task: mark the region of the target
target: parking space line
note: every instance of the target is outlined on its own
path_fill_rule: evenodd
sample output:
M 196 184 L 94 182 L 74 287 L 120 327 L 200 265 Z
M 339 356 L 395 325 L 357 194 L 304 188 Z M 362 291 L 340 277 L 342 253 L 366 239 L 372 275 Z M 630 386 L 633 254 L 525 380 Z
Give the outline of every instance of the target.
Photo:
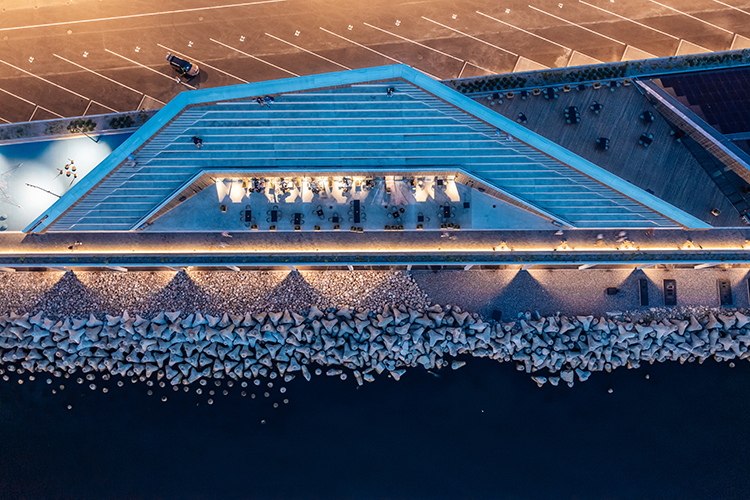
M 478 14 L 505 25 L 520 31 L 538 38 L 547 42 L 553 44 L 562 48 L 569 51 L 574 50 L 565 46 L 546 38 L 508 23 L 478 11 L 474 11 Z
M 246 56 L 268 65 L 285 72 L 290 74 L 293 76 L 297 77 L 301 76 L 297 74 L 264 60 L 245 52 L 211 38 L 208 39 L 213 42 L 235 51 Z
M 390 35 L 428 49 L 443 55 L 458 61 L 460 62 L 464 62 L 464 60 L 420 43 L 402 36 L 396 34 L 375 26 L 365 22 L 362 23 L 367 26 Z
M 126 19 L 144 17 L 184 13 L 191 12 L 248 6 L 260 4 L 283 2 L 287 0 L 260 0 L 260 1 L 212 6 L 156 12 L 140 14 L 135 14 L 73 21 L 69 21 L 32 25 L 0 28 L 0 31 L 5 31 L 58 26 L 65 26 L 74 24 L 78 24 Z
M 393 58 L 359 43 L 337 34 L 322 27 L 320 27 L 321 30 L 351 43 L 374 53 L 386 58 L 399 64 L 409 64 L 404 62 L 397 59 Z M 422 71 L 426 75 L 436 80 L 441 80 L 441 78 L 426 72 Z
M 236 79 L 244 83 L 250 83 L 250 82 L 211 65 L 193 58 L 192 57 L 165 46 L 161 44 L 157 43 L 157 46 L 181 56 L 196 62 L 203 66 L 207 67 L 231 77 Z
M 4 121 L 4 122 L 9 124 L 13 122 L 11 122 L 9 121 L 1 117 L 0 116 L 0 120 Z
M 648 0 L 651 2 L 660 6 L 668 9 L 701 22 L 715 28 L 730 34 L 733 35 L 733 32 L 713 24 L 691 15 L 661 3 L 657 2 L 654 0 Z
M 69 60 L 63 57 L 53 53 L 53 57 L 54 56 L 60 59 L 80 68 L 114 83 L 134 92 L 141 94 L 144 94 L 137 90 L 123 84 L 113 79 L 96 72 L 79 64 Z
M 527 5 L 532 9 L 564 22 L 568 24 L 572 25 L 596 35 L 607 39 L 617 43 L 621 45 L 625 46 L 628 45 L 620 41 L 597 32 L 573 22 L 567 20 L 559 17 L 537 8 L 531 5 Z
M 365 22 L 363 23 L 365 25 L 372 28 L 401 39 L 438 53 L 453 59 L 459 62 L 464 63 L 464 67 L 467 62 L 463 59 L 441 51 L 405 37 L 396 34 Z M 482 67 L 472 63 L 469 63 L 473 66 L 488 72 L 492 74 L 494 71 Z
M 676 40 L 680 40 L 680 38 L 670 34 L 646 25 L 636 21 L 612 12 L 601 8 L 595 5 L 586 2 L 582 0 L 578 1 L 583 4 L 601 11 L 619 18 L 630 22 L 640 26 L 646 28 L 672 38 Z
M 35 106 L 34 114 L 36 112 L 36 108 L 40 108 L 52 114 L 61 118 L 65 118 L 63 116 L 56 113 L 48 109 L 42 107 L 29 100 L 17 95 L 10 92 L 4 89 L 0 88 L 0 92 L 3 92 L 13 97 L 31 105 Z
M 330 59 L 327 58 L 316 53 L 296 45 L 268 33 L 265 33 L 265 35 L 303 51 L 338 66 L 342 68 L 348 70 L 352 70 L 350 68 Z
M 730 8 L 736 10 L 745 14 L 750 15 L 750 12 L 744 10 L 739 8 L 725 3 L 718 0 L 711 0 L 713 1 L 720 4 Z
M 487 45 L 497 49 L 503 51 L 516 57 L 519 57 L 519 55 L 508 50 L 490 43 L 468 34 L 455 29 L 448 26 L 432 20 L 423 16 L 420 16 L 424 19 L 428 21 L 460 34 Z
M 110 53 L 134 64 L 149 70 L 173 81 L 177 81 L 182 84 L 190 88 L 195 90 L 196 88 L 184 82 L 180 81 L 178 77 L 171 77 L 163 73 L 152 68 L 130 59 L 117 53 L 105 48 L 105 51 Z
M 87 97 L 60 85 L 27 71 L 12 64 L 2 60 L 0 62 L 9 66 L 15 69 L 45 82 L 68 92 L 78 97 L 94 102 L 93 100 Z M 97 102 L 95 103 L 99 105 L 114 112 L 118 112 L 118 111 L 105 105 Z
M 89 98 L 83 95 L 79 94 L 75 92 L 43 78 L 30 72 L 25 70 L 5 61 L 0 60 L 0 62 L 9 66 L 28 75 L 36 78 L 54 86 L 73 94 L 78 97 L 88 100 L 90 100 Z

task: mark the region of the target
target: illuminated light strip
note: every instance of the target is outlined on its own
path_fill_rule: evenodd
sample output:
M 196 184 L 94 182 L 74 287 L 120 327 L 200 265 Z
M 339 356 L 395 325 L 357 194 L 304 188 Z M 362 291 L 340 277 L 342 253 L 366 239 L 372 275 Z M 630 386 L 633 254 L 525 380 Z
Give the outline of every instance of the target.
M 648 0 L 651 2 L 668 9 L 696 20 L 708 25 L 732 35 L 734 35 L 734 32 L 730 31 L 696 17 L 686 13 L 678 10 L 674 8 L 655 1 L 656 0 Z
M 274 39 L 310 54 L 315 56 L 324 60 L 340 67 L 346 70 L 350 70 L 352 69 L 337 62 L 320 55 L 316 53 L 299 46 L 270 34 L 266 32 L 265 35 L 266 35 Z
M 250 83 L 250 82 L 227 72 L 215 67 L 208 64 L 204 62 L 193 58 L 185 54 L 165 46 L 161 44 L 157 43 L 157 46 L 181 56 L 192 60 L 198 63 L 203 66 L 213 69 L 219 72 L 236 79 L 244 83 Z
M 529 31 L 523 29 L 488 15 L 483 13 L 479 11 L 474 11 L 480 15 L 486 17 L 492 20 L 508 26 L 540 39 L 569 51 L 574 50 L 565 46 L 546 38 Z
M 4 28 L 0 28 L 0 31 L 6 31 L 58 26 L 63 26 L 77 24 L 127 19 L 163 15 L 219 9 L 247 6 L 270 3 L 283 2 L 287 0 L 263 0 L 259 1 L 236 4 L 230 4 L 214 6 L 156 12 L 151 13 L 117 16 L 84 20 L 58 22 L 34 25 L 20 26 Z
M 150 67 L 137 62 L 119 54 L 112 51 L 106 48 L 105 51 L 117 56 L 130 62 L 138 66 L 142 67 L 162 76 L 171 80 L 174 81 L 177 77 L 174 78 L 164 74 Z M 194 90 L 197 88 L 183 82 L 179 82 L 182 84 Z
M 398 253 L 418 253 L 427 251 L 438 253 L 471 253 L 482 252 L 490 254 L 512 252 L 513 254 L 536 253 L 541 255 L 562 253 L 569 254 L 587 253 L 592 254 L 616 254 L 626 251 L 616 247 L 572 247 L 566 250 L 561 250 L 556 247 L 542 247 L 520 248 L 515 246 L 511 248 L 494 250 L 490 247 L 468 247 L 462 248 L 426 247 L 406 247 L 399 244 L 398 248 L 374 249 L 363 247 L 355 249 L 342 249 L 337 247 L 327 248 L 320 246 L 316 249 L 287 251 L 270 248 L 253 247 L 245 249 L 237 248 L 233 250 L 207 248 L 200 250 L 193 249 L 175 250 L 137 250 L 133 249 L 123 250 L 112 249 L 76 251 L 75 255 L 140 255 L 179 254 L 230 254 L 253 253 L 298 255 L 296 254 L 317 254 L 325 252 L 335 252 L 339 254 L 358 254 L 367 253 L 371 254 Z M 699 247 L 684 249 L 678 244 L 672 247 L 665 247 L 631 248 L 626 250 L 644 252 L 673 252 L 691 253 L 720 251 L 724 252 L 733 251 L 748 251 L 743 247 Z M 47 251 L 39 250 L 31 250 L 17 251 L 10 250 L 0 250 L 0 256 L 37 255 L 71 255 L 70 251 L 66 250 Z M 612 261 L 613 264 L 629 264 L 629 261 Z M 277 231 L 277 233 L 295 233 L 295 231 Z M 551 265 L 557 261 L 548 261 Z M 441 231 L 435 230 L 431 232 L 437 233 Z M 275 246 L 269 243 L 269 247 Z
M 582 0 L 578 1 L 583 4 L 599 10 L 606 13 L 649 29 L 664 35 L 672 38 L 676 40 L 680 40 L 680 38 L 646 25 L 636 21 L 612 12 L 601 8 L 597 6 L 590 4 Z
M 527 6 L 532 9 L 564 22 L 568 24 L 572 25 L 596 35 L 625 46 L 627 46 L 627 44 L 615 39 L 597 32 L 588 28 L 559 17 L 537 8 L 531 5 Z
M 293 76 L 297 77 L 301 76 L 297 74 L 264 60 L 245 52 L 211 38 L 208 39 L 213 42 L 235 51 L 246 56 L 268 65 L 285 72 Z
M 515 53 L 503 48 L 490 43 L 468 34 L 460 31 L 448 26 L 438 22 L 425 17 L 426 16 L 421 16 L 423 19 L 455 32 L 468 37 L 474 40 L 492 47 L 505 52 L 512 55 L 516 57 L 521 57 Z
M 83 99 L 90 101 L 91 103 L 95 103 L 107 109 L 117 113 L 118 111 L 103 104 L 97 102 L 85 96 L 64 87 L 46 79 L 25 70 L 12 64 L 2 60 L 0 62 L 9 66 L 15 69 L 45 82 L 61 89 Z

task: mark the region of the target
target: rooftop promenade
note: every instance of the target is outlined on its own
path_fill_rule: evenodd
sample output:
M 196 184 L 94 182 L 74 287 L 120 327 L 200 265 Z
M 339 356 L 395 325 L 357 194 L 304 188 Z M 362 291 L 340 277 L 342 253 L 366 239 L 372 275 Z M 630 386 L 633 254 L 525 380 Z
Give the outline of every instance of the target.
M 487 265 L 539 265 L 587 267 L 594 265 L 645 266 L 663 263 L 707 267 L 724 263 L 741 265 L 750 264 L 750 229 L 724 229 L 704 231 L 658 230 L 650 234 L 643 230 L 633 231 L 620 238 L 618 231 L 567 231 L 561 236 L 552 231 L 470 231 L 414 232 L 406 239 L 404 232 L 324 233 L 265 232 L 211 233 L 52 233 L 37 235 L 9 234 L 0 235 L 0 266 L 6 269 L 25 269 L 105 267 L 118 271 L 139 268 L 194 266 L 252 268 L 274 266 L 332 266 L 447 265 L 458 266 Z

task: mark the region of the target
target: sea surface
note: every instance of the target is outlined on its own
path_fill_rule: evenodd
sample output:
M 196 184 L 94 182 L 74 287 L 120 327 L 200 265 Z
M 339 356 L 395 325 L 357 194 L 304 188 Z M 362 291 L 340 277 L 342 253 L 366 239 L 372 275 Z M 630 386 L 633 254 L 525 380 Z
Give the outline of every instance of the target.
M 310 383 L 299 377 L 289 383 L 264 378 L 261 386 L 195 385 L 187 393 L 120 378 L 75 381 L 81 374 L 47 383 L 43 375 L 30 382 L 27 374 L 8 373 L 10 381 L 0 383 L 0 498 L 59 499 L 530 499 L 750 499 L 750 363 L 740 361 L 735 368 L 708 360 L 704 365 L 669 363 L 592 374 L 589 380 L 571 387 L 538 386 L 512 364 L 468 357 L 465 368 L 428 373 L 421 368 L 410 369 L 398 382 L 384 375 L 358 389 L 353 378 L 317 376 Z

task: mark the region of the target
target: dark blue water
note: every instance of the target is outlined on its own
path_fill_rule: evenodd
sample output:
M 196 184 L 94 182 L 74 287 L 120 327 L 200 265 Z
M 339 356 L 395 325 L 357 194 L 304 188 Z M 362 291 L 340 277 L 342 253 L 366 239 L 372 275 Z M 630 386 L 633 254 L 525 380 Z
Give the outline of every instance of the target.
M 205 387 L 202 396 L 153 387 L 154 395 L 148 396 L 146 384 L 127 381 L 123 388 L 97 379 L 97 391 L 64 379 L 65 389 L 54 396 L 43 378 L 19 385 L 16 377 L 0 386 L 0 498 L 71 498 L 194 499 L 213 498 L 500 499 L 750 499 L 750 364 L 742 362 L 735 368 L 715 363 L 681 365 L 673 363 L 592 375 L 590 380 L 573 387 L 536 387 L 526 374 L 516 372 L 513 365 L 472 358 L 465 367 L 437 378 L 421 369 L 411 369 L 399 382 L 382 377 L 358 390 L 351 377 L 345 381 L 322 376 L 307 382 L 300 378 L 286 385 L 275 380 L 273 389 L 251 386 L 243 399 L 240 386 Z M 214 405 L 207 405 L 207 389 L 228 390 L 230 395 L 214 395 Z

